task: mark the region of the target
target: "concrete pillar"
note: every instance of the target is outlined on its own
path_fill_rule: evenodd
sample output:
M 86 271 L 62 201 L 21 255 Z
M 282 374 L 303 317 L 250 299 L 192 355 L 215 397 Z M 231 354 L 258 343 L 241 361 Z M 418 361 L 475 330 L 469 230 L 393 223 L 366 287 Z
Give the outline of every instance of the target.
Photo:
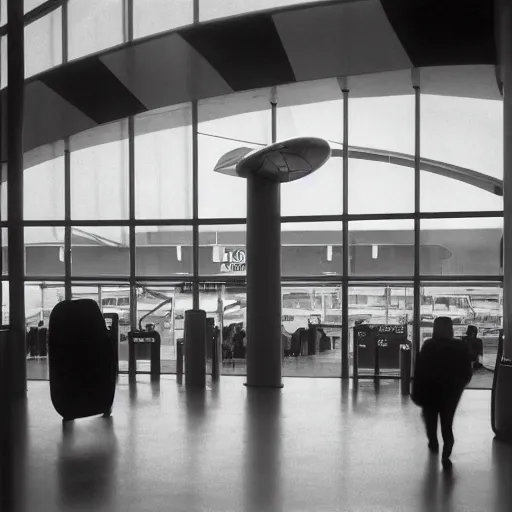
M 247 353 L 247 386 L 277 388 L 282 387 L 281 301 L 281 235 L 280 212 L 280 182 L 250 174 L 247 178 Z
M 504 122 L 504 217 L 503 240 L 504 249 L 503 268 L 504 273 L 503 288 L 503 317 L 504 339 L 502 363 L 499 367 L 494 390 L 495 426 L 496 433 L 498 438 L 512 442 L 512 403 L 510 399 L 512 392 L 512 241 L 512 0 L 498 0 L 496 6 L 496 15 L 498 52 L 503 90 Z
M 7 111 L 8 205 L 8 251 L 9 273 L 9 323 L 10 327 L 9 344 L 9 362 L 11 370 L 11 389 L 13 398 L 22 398 L 26 396 L 26 347 L 25 314 L 24 273 L 23 191 L 23 124 L 24 102 L 24 31 L 23 18 L 24 2 L 20 0 L 8 0 L 8 42 L 7 57 L 8 63 Z

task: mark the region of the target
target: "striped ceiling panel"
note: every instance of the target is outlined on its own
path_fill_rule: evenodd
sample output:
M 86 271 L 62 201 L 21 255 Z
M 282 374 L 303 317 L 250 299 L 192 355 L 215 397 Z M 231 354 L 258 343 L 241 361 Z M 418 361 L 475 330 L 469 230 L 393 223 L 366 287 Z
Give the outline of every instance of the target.
M 215 97 L 236 92 L 313 80 L 341 77 L 349 77 L 344 83 L 349 87 L 362 86 L 354 95 L 376 94 L 387 72 L 404 70 L 398 87 L 408 87 L 407 78 L 411 68 L 423 68 L 425 92 L 483 97 L 497 97 L 497 87 L 491 70 L 496 63 L 494 32 L 494 3 L 490 0 L 340 0 L 339 2 L 317 3 L 217 20 L 183 28 L 132 43 L 55 68 L 27 81 L 25 119 L 25 150 L 77 133 L 85 129 L 153 109 L 184 102 Z M 390 75 L 383 94 L 392 93 L 394 78 Z M 5 157 L 5 143 L 2 143 L 2 157 Z M 1 100 L 5 104 L 5 89 Z M 1 120 L 5 124 L 5 110 Z

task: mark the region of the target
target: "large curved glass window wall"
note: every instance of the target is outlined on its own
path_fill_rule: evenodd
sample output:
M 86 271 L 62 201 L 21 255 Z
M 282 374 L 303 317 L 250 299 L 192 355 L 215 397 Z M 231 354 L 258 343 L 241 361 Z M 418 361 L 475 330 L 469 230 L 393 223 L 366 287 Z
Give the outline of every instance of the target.
M 223 332 L 224 374 L 244 374 L 244 347 L 235 340 L 236 326 L 245 324 L 246 181 L 213 171 L 220 158 L 236 148 L 259 148 L 273 142 L 273 125 L 277 141 L 302 135 L 328 139 L 334 155 L 322 169 L 302 180 L 282 186 L 282 300 L 284 348 L 284 375 L 341 376 L 341 343 L 348 343 L 352 369 L 354 326 L 367 323 L 402 325 L 416 348 L 430 335 L 433 319 L 441 314 L 451 316 L 461 336 L 469 324 L 477 325 L 484 344 L 483 364 L 490 367 L 496 355 L 496 341 L 502 321 L 502 256 L 503 199 L 498 185 L 503 178 L 502 143 L 502 105 L 499 101 L 423 94 L 410 88 L 395 95 L 374 93 L 368 98 L 355 86 L 343 94 L 335 79 L 234 94 L 152 111 L 84 132 L 25 154 L 25 250 L 27 330 L 47 321 L 53 305 L 67 297 L 88 297 L 97 300 L 104 312 L 118 312 L 121 322 L 120 342 L 121 370 L 127 370 L 127 332 L 141 323 L 152 325 L 162 336 L 162 372 L 176 371 L 176 342 L 183 337 L 184 311 L 192 306 L 193 289 L 211 321 Z M 6 177 L 3 165 L 0 198 L 2 246 L 2 311 L 4 320 L 9 312 L 8 294 Z M 314 356 L 304 352 L 296 333 L 313 323 L 322 323 L 324 335 Z M 47 377 L 44 357 L 33 346 L 27 354 L 30 377 Z M 54 62 L 52 52 L 31 64 L 34 73 Z M 478 377 L 474 386 L 489 387 L 491 380 Z M 120 2 L 104 2 L 110 13 L 119 8 Z M 342 159 L 347 139 L 349 154 L 347 166 Z M 101 31 L 92 18 L 87 23 Z M 184 17 L 188 2 L 182 1 Z

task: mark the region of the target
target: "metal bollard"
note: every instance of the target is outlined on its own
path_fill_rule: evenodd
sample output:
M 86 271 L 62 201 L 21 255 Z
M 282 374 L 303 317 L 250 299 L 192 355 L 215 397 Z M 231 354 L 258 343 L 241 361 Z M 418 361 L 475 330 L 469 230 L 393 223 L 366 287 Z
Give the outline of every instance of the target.
M 359 365 L 358 358 L 359 352 L 359 341 L 356 328 L 355 326 L 353 329 L 353 378 L 354 380 L 358 380 L 359 374 L 358 376 Z
M 213 340 L 212 353 L 212 380 L 217 381 L 220 379 L 220 375 L 221 353 L 221 347 L 220 340 L 215 336 Z
M 176 353 L 176 373 L 178 377 L 182 377 L 183 375 L 184 350 L 184 344 L 183 339 L 179 339 L 177 342 Z
M 410 393 L 411 372 L 412 352 L 411 348 L 411 344 L 401 344 L 400 347 L 400 352 L 399 356 L 400 364 L 400 371 L 401 391 L 402 395 L 409 395 Z
M 184 349 L 185 355 L 185 383 L 187 387 L 197 387 L 204 388 L 206 383 L 206 312 L 203 310 L 186 310 L 185 315 L 184 337 L 185 343 Z

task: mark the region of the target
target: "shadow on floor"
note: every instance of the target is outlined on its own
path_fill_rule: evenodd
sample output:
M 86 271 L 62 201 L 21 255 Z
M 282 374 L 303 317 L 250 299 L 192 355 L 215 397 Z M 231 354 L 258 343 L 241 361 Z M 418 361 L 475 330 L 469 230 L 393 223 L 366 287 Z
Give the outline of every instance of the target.
M 79 425 L 74 422 L 63 424 L 62 440 L 58 450 L 57 470 L 58 478 L 58 489 L 60 501 L 65 508 L 75 509 L 83 506 L 91 510 L 104 508 L 108 508 L 115 493 L 116 470 L 118 446 L 113 424 L 113 418 L 99 418 L 95 417 Z
M 16 512 L 24 510 L 25 506 L 26 468 L 28 437 L 28 404 L 26 400 L 20 400 L 13 403 L 3 399 L 0 402 L 0 507 L 3 512 Z
M 250 512 L 258 512 L 270 510 L 283 510 L 283 501 L 281 489 L 281 467 L 280 462 L 282 458 L 282 422 L 282 393 L 280 389 L 273 390 L 252 388 L 247 388 L 247 395 L 245 415 L 246 432 L 245 439 L 245 457 L 246 465 L 244 469 L 245 493 L 245 511 Z

